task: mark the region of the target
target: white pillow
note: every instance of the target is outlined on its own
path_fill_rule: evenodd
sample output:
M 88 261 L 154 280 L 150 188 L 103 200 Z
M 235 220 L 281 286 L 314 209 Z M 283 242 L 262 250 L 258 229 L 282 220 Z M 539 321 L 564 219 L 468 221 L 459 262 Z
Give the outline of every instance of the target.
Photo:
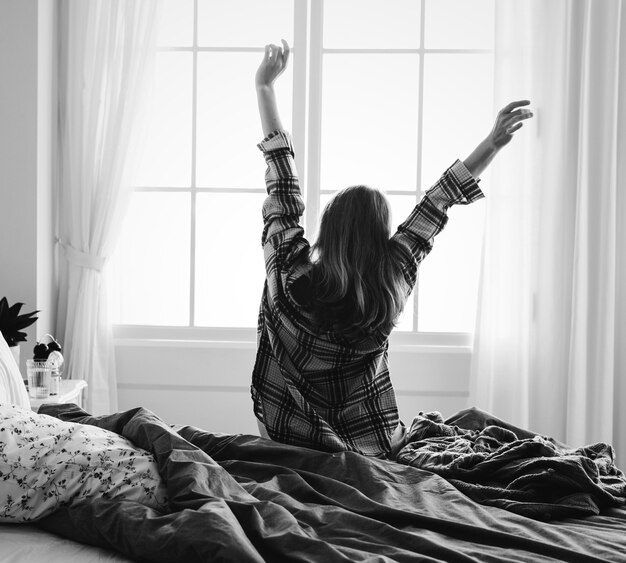
M 130 441 L 114 433 L 97 427 L 64 421 L 7 404 L 0 404 L 0 522 L 23 522 L 36 520 L 76 501 L 87 497 L 122 498 L 136 501 L 162 511 L 167 507 L 166 491 L 152 455 L 132 445 Z
M 21 374 L 7 343 L 0 332 L 0 404 L 5 403 L 17 405 L 26 408 L 30 408 L 29 398 Z

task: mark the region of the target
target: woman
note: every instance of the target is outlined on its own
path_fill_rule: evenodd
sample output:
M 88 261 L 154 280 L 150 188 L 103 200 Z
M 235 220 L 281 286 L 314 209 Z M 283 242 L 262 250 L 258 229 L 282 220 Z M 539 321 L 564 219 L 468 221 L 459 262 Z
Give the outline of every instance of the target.
M 404 433 L 388 371 L 387 355 L 389 335 L 416 281 L 418 265 L 432 248 L 433 239 L 447 223 L 446 211 L 452 204 L 468 204 L 483 196 L 476 180 L 498 152 L 533 113 L 520 107 L 528 105 L 528 101 L 512 102 L 499 113 L 493 129 L 464 162 L 456 161 L 427 193 L 392 237 L 390 232 L 389 205 L 381 191 L 358 185 L 339 192 L 323 211 L 318 240 L 312 249 L 298 221 L 305 209 L 299 188 L 290 135 L 283 130 L 272 85 L 288 65 L 289 47 L 283 39 L 283 46 L 267 45 L 255 79 L 264 139 L 259 145 L 269 166 L 266 173 L 268 196 L 263 205 L 264 230 L 262 238 L 267 276 L 259 315 L 258 346 L 251 391 L 261 434 L 277 441 L 329 451 L 350 450 L 382 458 L 393 457 L 402 444 Z

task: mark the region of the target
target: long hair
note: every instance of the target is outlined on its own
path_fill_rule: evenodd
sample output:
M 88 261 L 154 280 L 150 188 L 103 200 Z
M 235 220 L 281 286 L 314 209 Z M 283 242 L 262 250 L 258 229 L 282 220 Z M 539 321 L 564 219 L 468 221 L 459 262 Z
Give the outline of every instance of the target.
M 340 331 L 349 336 L 363 335 L 377 331 L 390 332 L 403 308 L 407 295 L 407 289 L 402 275 L 393 264 L 390 237 L 390 208 L 386 197 L 376 189 L 360 185 L 347 188 L 336 194 L 323 210 L 317 241 L 313 247 L 314 263 L 312 274 L 312 287 L 314 299 L 314 316 L 322 328 Z

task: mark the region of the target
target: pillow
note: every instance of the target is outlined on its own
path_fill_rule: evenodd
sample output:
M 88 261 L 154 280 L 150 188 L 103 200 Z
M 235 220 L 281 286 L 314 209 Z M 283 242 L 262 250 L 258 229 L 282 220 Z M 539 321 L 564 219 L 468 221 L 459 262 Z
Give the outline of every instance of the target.
M 30 408 L 29 398 L 18 366 L 2 334 L 0 332 L 0 404 L 5 403 L 17 405 L 26 408 Z
M 135 447 L 125 438 L 107 430 L 92 426 L 63 421 L 12 405 L 0 404 L 0 522 L 24 522 L 36 520 L 81 499 L 94 497 L 119 498 L 135 501 L 164 512 L 167 507 L 166 493 L 153 456 L 144 450 Z

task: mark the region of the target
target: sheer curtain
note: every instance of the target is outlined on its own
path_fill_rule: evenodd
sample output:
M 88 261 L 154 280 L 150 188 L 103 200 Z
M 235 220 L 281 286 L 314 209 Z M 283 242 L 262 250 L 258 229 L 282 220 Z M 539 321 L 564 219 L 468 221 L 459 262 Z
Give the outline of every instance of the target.
M 60 113 L 59 230 L 61 253 L 59 275 L 59 325 L 56 329 L 64 344 L 68 377 L 87 379 L 88 385 L 87 408 L 95 414 L 110 412 L 116 408 L 117 397 L 112 330 L 107 318 L 106 289 L 102 272 L 114 244 L 120 222 L 128 202 L 129 191 L 127 186 L 130 158 L 134 150 L 137 117 L 140 113 L 141 93 L 154 50 L 155 36 L 156 0 L 62 0 L 60 4 L 60 40 L 59 85 Z
M 492 189 L 488 195 L 487 220 L 472 371 L 471 399 L 474 404 L 512 422 L 577 446 L 599 440 L 615 444 L 621 464 L 626 461 L 626 344 L 626 36 L 626 9 L 620 0 L 552 0 L 499 0 L 496 4 L 496 99 L 499 106 L 513 99 L 530 98 L 537 118 L 520 132 L 494 163 Z

